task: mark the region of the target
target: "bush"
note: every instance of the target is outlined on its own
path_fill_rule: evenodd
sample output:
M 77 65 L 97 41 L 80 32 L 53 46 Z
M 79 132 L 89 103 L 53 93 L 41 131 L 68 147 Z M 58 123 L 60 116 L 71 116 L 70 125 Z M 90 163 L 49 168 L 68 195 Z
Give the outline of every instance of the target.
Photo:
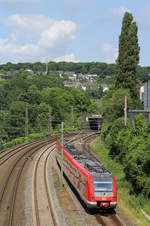
M 15 145 L 23 143 L 25 140 L 25 138 L 24 137 L 20 137 L 20 138 L 13 139 L 13 140 L 8 142 L 3 145 L 3 148 L 6 149 L 10 147 L 15 146 Z
M 104 139 L 104 142 L 109 133 L 110 129 L 110 125 L 107 123 L 103 123 L 103 125 L 101 131 L 101 137 L 103 141 Z
M 123 163 L 125 172 L 126 173 L 126 177 L 132 184 L 132 186 L 137 195 L 143 193 L 146 197 L 150 197 L 150 179 L 149 181 L 150 173 L 150 134 L 149 136 L 150 128 L 150 123 L 145 124 L 144 121 L 143 115 L 140 114 L 135 117 L 135 123 L 133 126 L 128 120 L 126 128 L 124 125 L 124 118 L 119 118 L 113 122 L 111 128 L 106 123 L 102 129 L 102 137 L 109 149 L 109 155 L 122 163 Z

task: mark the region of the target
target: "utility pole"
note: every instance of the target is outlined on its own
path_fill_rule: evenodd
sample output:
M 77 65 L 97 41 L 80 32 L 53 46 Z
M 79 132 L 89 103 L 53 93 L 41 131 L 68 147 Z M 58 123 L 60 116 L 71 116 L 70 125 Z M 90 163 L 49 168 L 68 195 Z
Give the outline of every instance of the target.
M 51 108 L 49 108 L 49 113 L 48 126 L 48 131 L 51 132 L 53 130 L 52 125 L 52 119 Z
M 61 171 L 60 182 L 60 186 L 62 190 L 63 188 L 63 126 L 64 122 L 62 122 L 61 125 Z
M 71 112 L 72 124 L 72 128 L 74 128 L 74 109 L 72 105 Z
M 126 128 L 127 125 L 127 96 L 125 96 L 124 99 L 124 124 Z
M 28 103 L 26 103 L 25 117 L 25 138 L 27 142 L 28 139 Z

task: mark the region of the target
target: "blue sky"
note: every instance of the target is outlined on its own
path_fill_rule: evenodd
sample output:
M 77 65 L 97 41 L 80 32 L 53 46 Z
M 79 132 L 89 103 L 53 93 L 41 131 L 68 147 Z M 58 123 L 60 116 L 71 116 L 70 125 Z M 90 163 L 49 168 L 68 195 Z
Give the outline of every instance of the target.
M 8 62 L 35 62 L 39 61 L 44 62 L 53 60 L 58 61 L 89 62 L 94 61 L 99 62 L 114 63 L 117 57 L 118 51 L 118 40 L 121 30 L 121 25 L 123 16 L 126 11 L 131 12 L 138 26 L 138 33 L 140 49 L 140 65 L 145 66 L 150 66 L 150 62 L 149 58 L 150 52 L 150 46 L 149 42 L 150 38 L 150 1 L 146 0 L 142 1 L 130 0 L 107 0 L 103 1 L 99 0 L 0 0 L 0 64 Z

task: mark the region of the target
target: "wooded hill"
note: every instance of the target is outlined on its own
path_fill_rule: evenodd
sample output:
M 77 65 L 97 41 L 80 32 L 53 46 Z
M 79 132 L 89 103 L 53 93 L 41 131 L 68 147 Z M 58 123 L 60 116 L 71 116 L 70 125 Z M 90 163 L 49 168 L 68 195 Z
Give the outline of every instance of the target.
M 95 74 L 100 75 L 101 78 L 105 78 L 107 76 L 113 76 L 115 72 L 115 64 L 110 64 L 98 62 L 83 63 L 63 62 L 55 63 L 57 62 L 49 62 L 48 65 L 48 71 L 72 71 L 76 73 L 89 74 Z M 8 62 L 9 63 L 0 65 L 0 70 L 4 70 L 6 72 L 10 71 L 14 71 L 23 69 L 24 70 L 29 69 L 34 71 L 35 72 L 42 73 L 46 71 L 46 64 L 44 63 L 39 62 L 33 63 L 21 63 L 15 64 Z M 146 67 L 144 67 L 138 66 L 137 73 L 137 77 L 142 81 L 146 79 L 150 73 L 150 66 Z

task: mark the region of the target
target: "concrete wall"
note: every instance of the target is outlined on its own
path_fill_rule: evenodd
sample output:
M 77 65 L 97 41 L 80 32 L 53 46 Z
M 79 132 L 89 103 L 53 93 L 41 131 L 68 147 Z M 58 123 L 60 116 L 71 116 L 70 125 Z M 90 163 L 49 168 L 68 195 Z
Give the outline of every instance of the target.
M 145 121 L 145 122 L 149 120 L 150 120 L 150 111 L 146 110 L 129 110 L 127 114 L 128 119 L 133 123 L 134 123 L 134 119 L 136 115 L 141 114 L 143 114 Z
M 150 110 L 150 80 L 149 80 L 145 82 L 144 85 L 144 110 Z

